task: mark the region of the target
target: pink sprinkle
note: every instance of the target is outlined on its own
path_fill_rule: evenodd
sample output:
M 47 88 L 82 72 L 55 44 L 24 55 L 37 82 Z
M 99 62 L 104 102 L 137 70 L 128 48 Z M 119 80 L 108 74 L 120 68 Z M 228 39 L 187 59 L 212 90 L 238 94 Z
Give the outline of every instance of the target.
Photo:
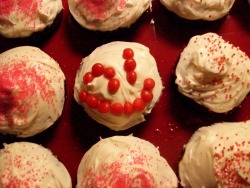
M 25 123 L 28 119 L 28 113 L 31 107 L 38 105 L 38 99 L 37 95 L 40 94 L 41 98 L 49 104 L 54 105 L 54 103 L 51 99 L 55 94 L 54 90 L 49 89 L 50 83 L 44 75 L 40 75 L 36 70 L 36 69 L 32 67 L 28 67 L 26 62 L 18 62 L 13 64 L 4 66 L 1 71 L 0 74 L 0 116 L 6 116 L 7 120 L 10 125 L 12 125 L 16 122 L 13 122 L 12 115 L 14 114 L 22 118 Z M 25 102 L 25 106 L 23 105 Z

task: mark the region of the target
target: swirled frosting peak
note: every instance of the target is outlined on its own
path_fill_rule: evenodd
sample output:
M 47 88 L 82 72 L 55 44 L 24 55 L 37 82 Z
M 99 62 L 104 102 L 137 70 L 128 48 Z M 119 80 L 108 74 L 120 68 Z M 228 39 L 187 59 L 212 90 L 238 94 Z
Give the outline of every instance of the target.
M 236 47 L 222 39 L 222 37 L 214 33 L 208 33 L 206 34 L 192 37 L 186 47 L 181 54 L 179 61 L 176 68 L 176 83 L 180 92 L 184 95 L 190 98 L 214 112 L 221 113 L 227 112 L 238 106 L 244 99 L 250 90 L 250 60 L 248 56 L 237 47 Z
M 70 12 L 78 23 L 82 26 L 86 28 L 91 30 L 110 31 L 120 28 L 128 27 L 136 21 L 149 7 L 151 3 L 151 0 L 93 0 L 68 0 Z
M 217 123 L 210 126 L 200 128 L 195 132 L 189 141 L 184 147 L 185 151 L 182 159 L 179 164 L 179 172 L 181 185 L 186 188 L 216 187 L 231 187 L 244 188 L 249 187 L 250 183 L 250 137 L 249 139 L 250 131 L 250 120 L 245 122 L 231 122 Z
M 111 188 L 124 187 L 151 188 L 160 188 L 167 187 L 171 188 L 176 187 L 178 183 L 177 178 L 173 171 L 164 158 L 160 156 L 159 150 L 149 142 L 132 136 L 116 136 L 102 139 L 88 150 L 83 157 L 78 168 L 77 181 L 77 188 L 86 188 L 91 187 L 100 188 L 107 187 Z

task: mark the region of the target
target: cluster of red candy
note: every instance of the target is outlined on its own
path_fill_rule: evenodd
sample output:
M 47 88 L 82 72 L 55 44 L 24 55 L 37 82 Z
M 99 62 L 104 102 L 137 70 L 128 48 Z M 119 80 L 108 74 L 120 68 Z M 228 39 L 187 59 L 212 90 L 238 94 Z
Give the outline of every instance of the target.
M 126 101 L 122 104 L 118 102 L 112 103 L 111 101 L 103 99 L 101 101 L 97 95 L 91 94 L 84 90 L 80 91 L 79 95 L 79 99 L 81 103 L 85 103 L 91 108 L 97 109 L 101 113 L 106 113 L 110 112 L 115 115 L 122 115 L 123 113 L 129 115 L 136 111 L 141 111 L 145 108 L 146 104 L 153 99 L 153 95 L 152 91 L 155 86 L 155 81 L 151 78 L 146 78 L 144 81 L 143 88 L 140 95 L 140 98 L 135 98 L 133 102 Z M 94 78 L 99 77 L 103 75 L 108 80 L 108 91 L 112 94 L 116 93 L 120 87 L 120 82 L 115 76 L 116 73 L 113 67 L 105 67 L 100 63 L 95 63 L 92 67 L 91 72 L 87 72 L 83 77 L 83 84 L 87 85 L 87 84 L 93 82 Z M 134 57 L 134 52 L 131 48 L 126 48 L 123 52 L 123 57 L 125 60 L 124 65 L 124 69 L 126 72 L 126 78 L 129 84 L 133 85 L 137 79 L 137 75 L 135 71 L 136 66 L 136 62 L 133 57 Z

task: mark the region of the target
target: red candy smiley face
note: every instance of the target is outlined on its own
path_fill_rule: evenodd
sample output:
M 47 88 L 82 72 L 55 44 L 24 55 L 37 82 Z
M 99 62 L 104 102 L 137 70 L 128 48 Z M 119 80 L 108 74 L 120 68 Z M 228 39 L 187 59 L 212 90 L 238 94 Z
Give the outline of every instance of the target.
M 143 83 L 143 87 L 140 94 L 140 98 L 135 98 L 134 101 L 126 101 L 122 104 L 114 101 L 105 100 L 100 100 L 98 96 L 89 93 L 85 90 L 80 91 L 78 96 L 81 103 L 86 103 L 90 108 L 97 109 L 101 113 L 106 113 L 110 112 L 114 115 L 118 116 L 124 114 L 129 115 L 136 111 L 143 111 L 148 103 L 153 100 L 153 95 L 152 91 L 155 86 L 155 81 L 151 78 L 146 78 Z M 87 85 L 87 84 L 92 82 L 96 77 L 104 76 L 108 81 L 107 89 L 110 94 L 115 94 L 119 90 L 121 85 L 120 80 L 115 77 L 116 73 L 113 67 L 106 67 L 100 63 L 95 63 L 92 67 L 91 72 L 87 72 L 83 77 L 83 84 Z M 123 50 L 122 57 L 125 59 L 123 68 L 126 72 L 126 77 L 127 81 L 130 85 L 134 85 L 137 79 L 137 74 L 135 71 L 136 66 L 136 62 L 134 59 L 134 52 L 131 48 L 127 48 Z

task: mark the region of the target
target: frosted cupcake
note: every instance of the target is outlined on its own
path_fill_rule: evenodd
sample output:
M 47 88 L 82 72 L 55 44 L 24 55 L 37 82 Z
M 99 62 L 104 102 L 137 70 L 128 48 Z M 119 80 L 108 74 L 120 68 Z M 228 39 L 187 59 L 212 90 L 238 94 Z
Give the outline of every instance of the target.
M 227 15 L 230 10 L 234 4 L 235 0 L 212 0 L 214 1 L 208 0 L 199 0 L 201 1 L 193 0 L 160 0 L 161 3 L 169 10 L 173 12 L 179 16 L 186 19 L 193 20 L 206 20 L 211 21 L 219 19 Z
M 184 148 L 185 152 L 183 157 L 179 164 L 179 172 L 181 184 L 184 188 L 212 187 L 249 187 L 250 181 L 250 162 L 249 158 L 250 148 L 250 140 L 249 136 L 250 132 L 250 120 L 245 122 L 241 122 L 231 123 L 227 122 L 223 123 L 217 123 L 211 126 L 201 128 L 196 131 Z
M 35 135 L 49 128 L 60 116 L 63 109 L 65 98 L 65 90 L 64 86 L 65 82 L 65 77 L 58 63 L 45 53 L 36 47 L 27 46 L 23 46 L 8 50 L 0 55 L 0 132 L 2 133 L 13 134 L 19 137 L 27 137 Z
M 0 2 L 0 34 L 8 38 L 19 38 L 28 37 L 34 33 L 42 31 L 46 28 L 51 27 L 55 20 L 62 10 L 62 0 L 24 0 L 26 1 L 20 0 L 5 0 Z
M 176 69 L 176 80 L 175 82 L 178 86 L 178 90 L 184 95 L 190 98 L 214 112 L 221 113 L 227 112 L 240 105 L 250 90 L 250 60 L 248 56 L 238 48 L 227 42 L 220 36 L 214 33 L 207 33 L 202 35 L 198 35 L 191 38 L 188 44 L 181 54 Z
M 75 20 L 83 27 L 92 30 L 107 31 L 111 31 L 120 28 L 128 27 L 132 24 L 148 9 L 151 4 L 151 0 L 103 0 L 99 1 L 93 0 L 68 0 L 69 8 L 70 11 Z
M 149 142 L 132 136 L 114 136 L 106 139 L 102 139 L 88 150 L 83 157 L 78 168 L 77 179 L 77 188 L 86 188 L 91 187 L 100 188 L 104 187 L 115 188 L 120 187 L 155 188 L 170 187 L 168 188 L 178 187 L 178 182 L 175 174 L 164 158 L 160 156 L 159 150 Z
M 76 76 L 74 90 L 74 96 L 76 101 L 83 106 L 88 115 L 98 122 L 114 130 L 125 130 L 145 120 L 144 115 L 149 114 L 158 100 L 161 94 L 163 88 L 161 79 L 157 68 L 156 61 L 150 53 L 148 48 L 138 43 L 126 42 L 121 42 L 112 42 L 96 48 L 91 54 L 83 59 Z
M 51 151 L 38 144 L 27 142 L 15 142 L 10 144 L 4 144 L 4 148 L 0 150 L 0 182 L 1 188 L 18 187 L 18 188 L 27 187 L 42 187 L 65 188 L 72 188 L 71 178 L 67 170 L 63 164 L 53 155 Z

